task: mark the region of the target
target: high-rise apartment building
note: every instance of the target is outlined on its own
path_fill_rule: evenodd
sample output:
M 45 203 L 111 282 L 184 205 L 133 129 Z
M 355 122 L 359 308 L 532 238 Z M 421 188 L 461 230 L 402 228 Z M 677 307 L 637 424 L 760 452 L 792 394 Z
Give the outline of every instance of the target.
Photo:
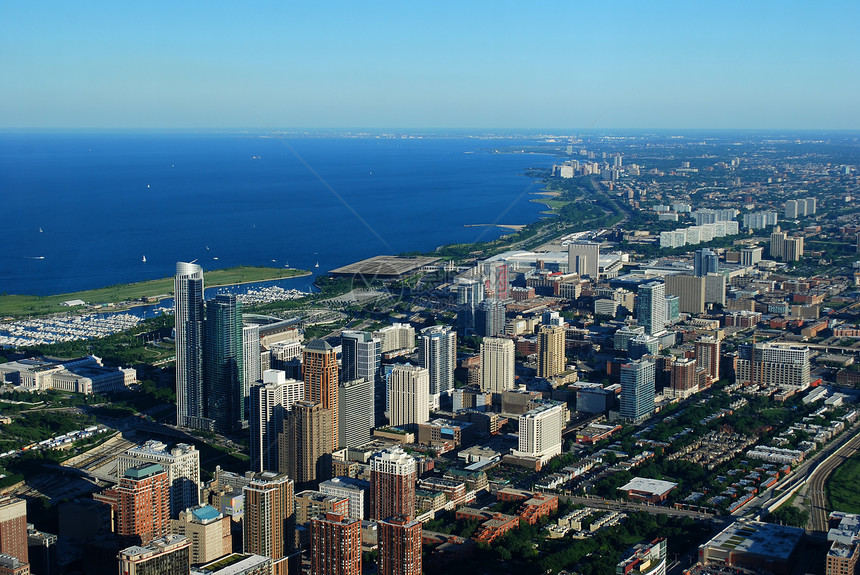
M 620 370 L 621 389 L 620 406 L 620 414 L 622 418 L 638 422 L 644 420 L 655 410 L 655 364 L 649 360 L 639 359 L 626 364 L 622 364 Z
M 500 300 L 493 298 L 488 298 L 479 303 L 475 312 L 475 332 L 478 336 L 485 337 L 494 337 L 504 332 L 505 328 L 505 315 L 506 311 L 505 304 Z
M 705 303 L 713 303 L 723 305 L 726 303 L 726 277 L 720 273 L 709 273 L 705 278 Z
M 779 227 L 776 227 L 770 235 L 770 242 L 769 253 L 772 258 L 777 259 L 782 259 L 784 252 L 784 244 L 786 236 L 785 232 L 780 231 Z
M 191 545 L 189 540 L 181 535 L 168 535 L 152 541 L 144 546 L 134 546 L 121 550 L 118 555 L 119 571 L 122 575 L 177 575 L 190 573 L 191 565 Z
M 704 248 L 694 253 L 694 276 L 703 277 L 710 273 L 715 273 L 719 271 L 719 262 L 718 255 L 708 248 Z
M 337 450 L 339 441 L 338 428 L 338 386 L 339 380 L 337 359 L 335 350 L 326 342 L 318 339 L 310 342 L 305 348 L 303 358 L 303 373 L 305 385 L 305 399 L 316 403 L 320 403 L 322 408 L 331 412 L 330 431 L 328 437 L 329 453 Z
M 738 348 L 738 357 L 736 371 L 736 382 L 746 385 L 757 385 L 790 388 L 801 390 L 806 389 L 810 383 L 810 375 L 809 348 L 792 345 L 786 346 L 769 343 L 758 343 L 756 344 L 740 344 Z
M 202 505 L 185 510 L 179 514 L 179 519 L 171 521 L 173 533 L 185 536 L 191 544 L 191 563 L 197 565 L 211 562 L 232 552 L 231 518 L 208 505 Z
M 568 245 L 568 268 L 570 273 L 576 273 L 584 276 L 588 276 L 596 280 L 599 274 L 599 262 L 600 244 L 595 242 L 573 242 Z
M 720 379 L 720 354 L 721 344 L 719 339 L 711 336 L 702 336 L 696 340 L 695 345 L 696 362 L 698 367 L 704 368 L 708 378 L 712 383 Z
M 300 486 L 305 486 L 311 482 L 328 479 L 331 471 L 331 444 L 329 436 L 333 414 L 330 410 L 323 408 L 322 404 L 305 400 L 294 403 L 291 410 L 286 413 L 284 423 L 284 431 L 280 437 L 280 471 L 287 474 Z
M 0 553 L 0 575 L 30 575 L 31 573 L 30 564 L 23 562 L 16 558 L 9 555 Z
M 484 338 L 480 348 L 481 370 L 481 390 L 500 394 L 503 390 L 513 389 L 515 381 L 515 346 L 513 340 L 504 338 L 489 338 Z
M 679 298 L 679 307 L 680 311 L 686 313 L 699 314 L 704 312 L 705 305 L 706 283 L 706 279 L 703 277 L 685 274 L 668 275 L 665 279 L 665 293 L 678 296 Z
M 427 368 L 408 365 L 395 365 L 388 377 L 389 399 L 389 420 L 391 426 L 400 426 L 423 423 L 429 421 L 430 400 L 430 374 Z
M 673 397 L 681 398 L 685 398 L 699 390 L 697 387 L 696 372 L 697 364 L 695 359 L 691 358 L 678 358 L 672 365 L 671 370 L 670 383 Z
M 787 262 L 794 261 L 798 261 L 803 258 L 804 244 L 804 236 L 793 236 L 785 238 L 783 245 L 783 260 Z
M 159 463 L 167 472 L 170 495 L 170 517 L 178 517 L 179 512 L 199 504 L 201 483 L 200 478 L 200 453 L 193 445 L 183 444 L 178 444 L 168 449 L 167 445 L 159 441 L 151 440 L 143 444 L 130 449 L 117 457 L 117 476 L 121 478 L 128 469 L 146 463 Z
M 28 563 L 28 532 L 25 500 L 9 496 L 1 496 L 0 501 L 0 553 L 16 558 L 24 563 Z
M 456 285 L 457 297 L 457 330 L 461 337 L 474 333 L 475 327 L 475 317 L 477 308 L 484 298 L 484 283 L 473 279 L 459 279 Z
M 484 279 L 484 294 L 486 298 L 494 298 L 501 301 L 507 301 L 510 297 L 510 283 L 507 263 L 500 261 L 483 261 L 478 266 L 479 275 Z
M 565 345 L 565 328 L 557 325 L 547 326 L 546 325 L 541 327 L 538 333 L 537 349 L 538 359 L 538 364 L 537 373 L 538 377 L 549 378 L 564 372 L 566 366 Z
M 799 216 L 798 205 L 798 200 L 787 200 L 785 203 L 785 208 L 784 215 L 786 219 L 795 219 Z M 805 207 L 805 200 L 804 202 L 804 209 Z
M 169 533 L 170 527 L 170 500 L 167 471 L 159 463 L 146 463 L 127 469 L 116 486 L 117 498 L 117 519 L 116 532 L 126 543 L 144 545 Z
M 366 494 L 369 486 L 366 481 L 348 477 L 336 477 L 320 483 L 319 489 L 323 494 L 330 495 L 340 498 L 346 498 L 348 501 L 348 516 L 357 519 L 363 520 L 365 517 L 365 508 Z
M 415 328 L 408 324 L 398 323 L 393 324 L 373 332 L 373 337 L 382 340 L 381 352 L 383 353 L 403 349 L 411 349 L 415 347 Z
M 266 369 L 263 373 L 263 383 L 252 386 L 250 402 L 251 470 L 257 472 L 279 470 L 279 435 L 284 431 L 283 424 L 286 414 L 296 402 L 304 398 L 304 381 L 288 379 L 283 371 Z
M 260 326 L 256 324 L 245 324 L 242 329 L 242 363 L 244 372 L 243 377 L 243 388 L 244 403 L 246 410 L 245 418 L 250 417 L 250 388 L 262 379 L 262 366 L 260 332 Z
M 418 357 L 419 365 L 429 370 L 431 404 L 433 409 L 438 409 L 441 395 L 450 395 L 454 388 L 454 372 L 456 365 L 456 332 L 447 326 L 431 326 L 421 330 L 418 339 Z
M 666 316 L 665 305 L 666 285 L 662 282 L 653 281 L 639 286 L 637 294 L 636 317 L 639 324 L 645 327 L 646 335 L 653 335 L 664 330 Z
M 213 421 L 214 429 L 221 433 L 229 433 L 240 428 L 245 416 L 244 393 L 243 334 L 241 304 L 235 294 L 220 294 L 205 303 L 204 356 L 203 372 L 205 392 L 207 399 L 207 417 Z
M 315 518 L 310 521 L 311 541 L 310 545 L 311 575 L 361 575 L 362 569 L 361 528 L 361 521 L 335 513 L 326 513 L 324 517 Z
M 354 331 L 349 330 L 341 332 L 342 348 L 342 359 L 341 380 L 350 381 L 364 378 L 372 382 L 376 380 L 379 376 L 381 360 L 382 339 L 373 336 L 370 332 Z
M 415 460 L 408 454 L 398 447 L 375 454 L 370 460 L 371 468 L 370 491 L 370 518 L 377 520 L 397 515 L 401 515 L 411 519 L 415 516 L 415 485 L 417 478 L 417 469 Z
M 285 559 L 293 547 L 295 525 L 294 520 L 294 487 L 293 480 L 283 474 L 264 472 L 255 475 L 252 481 L 244 487 L 243 549 L 244 553 L 252 553 L 270 558 L 276 564 L 273 573 L 277 575 L 286 575 Z
M 342 382 L 339 387 L 338 397 L 339 405 L 339 447 L 355 447 L 367 443 L 371 439 L 370 431 L 375 426 L 374 385 L 375 381 L 363 377 L 356 379 Z
M 564 403 L 550 402 L 539 406 L 526 412 L 519 417 L 519 440 L 518 449 L 513 452 L 514 456 L 538 458 L 544 463 L 555 456 L 560 454 L 563 446 L 562 435 L 565 425 L 565 414 Z
M 377 535 L 379 547 L 379 575 L 422 575 L 422 523 L 402 516 L 393 516 L 379 522 Z
M 177 262 L 174 285 L 175 303 L 176 387 L 177 405 L 177 425 L 190 428 L 205 429 L 211 428 L 211 422 L 205 417 L 206 401 L 203 379 L 204 294 L 204 282 L 202 269 L 198 264 Z

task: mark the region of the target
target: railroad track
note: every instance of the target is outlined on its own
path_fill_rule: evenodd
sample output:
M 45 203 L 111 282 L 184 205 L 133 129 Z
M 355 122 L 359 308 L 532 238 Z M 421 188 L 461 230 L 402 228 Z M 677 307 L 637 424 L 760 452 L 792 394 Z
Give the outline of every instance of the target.
M 851 457 L 860 449 L 860 434 L 857 434 L 837 451 L 832 457 L 817 467 L 808 478 L 806 494 L 810 503 L 810 516 L 808 529 L 827 532 L 828 502 L 825 487 L 827 479 L 838 466 Z

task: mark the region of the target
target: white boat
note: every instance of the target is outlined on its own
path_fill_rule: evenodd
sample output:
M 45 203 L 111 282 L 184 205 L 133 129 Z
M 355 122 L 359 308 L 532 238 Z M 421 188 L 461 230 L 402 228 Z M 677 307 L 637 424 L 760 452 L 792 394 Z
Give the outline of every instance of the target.
M 43 230 L 40 226 L 39 231 L 39 233 L 43 233 Z
M 143 255 L 142 260 L 143 263 L 147 263 L 145 262 L 147 261 L 145 255 Z
M 317 268 L 319 268 L 319 262 L 317 262 L 314 267 Z

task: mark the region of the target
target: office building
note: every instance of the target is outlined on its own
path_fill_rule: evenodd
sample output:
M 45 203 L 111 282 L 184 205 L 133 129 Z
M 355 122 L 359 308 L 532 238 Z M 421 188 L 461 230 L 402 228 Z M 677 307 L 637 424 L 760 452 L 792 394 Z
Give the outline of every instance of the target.
M 0 553 L 16 558 L 24 563 L 28 563 L 28 530 L 25 500 L 9 496 L 0 496 Z
M 800 390 L 806 389 L 810 384 L 810 355 L 809 348 L 792 345 L 780 345 L 768 343 L 758 343 L 756 344 L 740 344 L 738 348 L 738 357 L 736 371 L 736 382 L 746 385 L 758 385 L 789 388 Z
M 537 346 L 538 362 L 537 373 L 538 377 L 549 378 L 564 372 L 566 367 L 565 344 L 565 328 L 560 326 L 542 326 L 538 333 Z
M 361 521 L 335 513 L 326 513 L 324 517 L 312 519 L 310 523 L 311 539 L 310 547 L 311 575 L 361 575 L 362 569 L 362 545 Z
M 191 567 L 191 544 L 186 537 L 179 535 L 169 535 L 155 540 L 144 546 L 132 546 L 122 550 L 118 553 L 119 571 L 122 575 L 172 575 L 189 574 Z
M 244 397 L 243 336 L 241 304 L 234 294 L 220 294 L 205 303 L 204 356 L 203 372 L 205 393 L 207 397 L 207 417 L 212 420 L 215 430 L 221 433 L 229 433 L 240 428 L 245 414 Z
M 250 388 L 262 379 L 262 363 L 260 339 L 260 326 L 256 324 L 246 325 L 242 327 L 242 363 L 244 372 L 243 375 L 243 388 L 244 403 L 246 410 L 245 418 L 250 417 Z
M 339 381 L 337 360 L 335 351 L 326 341 L 317 339 L 310 342 L 305 348 L 303 358 L 303 377 L 305 384 L 305 399 L 315 403 L 320 403 L 322 408 L 331 412 L 330 431 L 328 435 L 329 453 L 337 450 L 339 441 L 338 426 L 339 411 L 338 398 L 338 385 Z
M 431 326 L 421 330 L 418 337 L 418 364 L 429 371 L 431 409 L 438 409 L 441 396 L 450 395 L 454 388 L 454 372 L 456 365 L 456 332 L 446 326 Z
M 340 420 L 338 426 L 340 435 L 339 440 L 339 447 L 356 447 L 370 441 L 371 429 L 375 426 L 374 381 L 366 378 L 360 378 L 340 383 L 338 395 Z
M 710 273 L 715 273 L 719 271 L 719 264 L 718 255 L 708 248 L 704 248 L 694 253 L 694 276 L 703 277 Z
M 762 260 L 763 247 L 751 247 L 741 249 L 740 256 L 740 264 L 744 266 L 753 266 Z
M 415 515 L 415 485 L 417 478 L 417 469 L 415 460 L 399 448 L 399 446 L 376 454 L 370 460 L 371 468 L 370 491 L 370 518 L 374 520 L 385 519 L 392 516 L 401 515 L 412 519 Z
M 342 358 L 341 381 L 348 381 L 366 379 L 371 382 L 375 382 L 380 375 L 382 340 L 373 336 L 370 332 L 352 331 L 343 331 L 341 335 L 342 347 Z
M 177 262 L 174 286 L 175 304 L 176 391 L 177 403 L 177 426 L 201 429 L 211 429 L 211 422 L 205 417 L 206 407 L 205 389 L 203 381 L 204 283 L 202 268 L 198 264 Z
M 135 544 L 144 545 L 169 533 L 170 527 L 170 501 L 167 471 L 159 463 L 146 463 L 125 470 L 116 488 L 117 498 L 117 517 L 116 532 L 124 542 Z
M 513 452 L 514 456 L 538 458 L 544 463 L 555 456 L 560 454 L 563 446 L 562 435 L 565 425 L 565 407 L 563 403 L 552 402 L 541 405 L 519 416 L 519 434 L 518 449 Z
M 504 338 L 495 338 L 489 337 L 484 339 L 480 347 L 481 373 L 481 390 L 498 393 L 508 389 L 513 389 L 515 381 L 515 346 L 513 340 Z
M 335 477 L 331 479 L 320 483 L 319 488 L 320 492 L 336 497 L 348 499 L 348 516 L 353 518 L 362 520 L 365 519 L 365 503 L 370 501 L 365 497 L 369 489 L 369 482 L 349 477 Z
M 723 274 L 717 273 L 709 273 L 705 278 L 705 303 L 719 304 L 724 306 L 726 302 L 726 278 Z
M 473 279 L 459 279 L 456 284 L 457 300 L 457 331 L 462 336 L 470 335 L 474 333 L 475 327 L 475 315 L 477 307 L 484 300 L 484 283 Z
M 379 522 L 378 531 L 379 559 L 379 575 L 422 575 L 422 523 L 402 516 L 395 516 Z
M 788 575 L 796 571 L 801 554 L 802 543 L 805 533 L 804 529 L 754 521 L 747 519 L 741 519 L 729 525 L 707 542 L 699 546 L 698 553 L 699 563 L 708 566 L 729 566 L 755 572 L 764 572 L 776 575 Z
M 488 298 L 479 303 L 475 312 L 475 323 L 474 328 L 477 335 L 483 337 L 493 337 L 505 332 L 505 304 L 500 300 L 493 298 Z
M 123 454 L 117 457 L 117 476 L 122 477 L 126 470 L 145 463 L 158 463 L 167 471 L 170 494 L 170 517 L 178 517 L 179 512 L 199 504 L 201 483 L 200 478 L 200 453 L 193 445 L 183 444 L 178 444 L 168 449 L 167 445 L 159 441 L 151 440 L 143 444 L 128 450 Z
M 568 267 L 569 273 L 575 273 L 584 276 L 588 276 L 596 280 L 599 274 L 600 243 L 592 242 L 573 242 L 568 245 Z
M 692 275 L 680 274 L 666 276 L 664 291 L 669 294 L 679 296 L 679 308 L 681 312 L 695 314 L 703 313 L 705 308 L 706 281 L 704 277 L 699 277 Z
M 621 387 L 620 408 L 620 417 L 636 422 L 641 421 L 651 415 L 655 407 L 655 363 L 643 359 L 639 359 L 626 364 L 622 364 L 620 370 Z
M 666 313 L 665 308 L 665 283 L 656 282 L 649 282 L 639 286 L 637 294 L 636 317 L 639 324 L 645 327 L 646 334 L 653 335 L 664 330 L 665 326 Z
M 279 436 L 283 431 L 283 422 L 286 414 L 296 402 L 304 398 L 304 381 L 288 379 L 283 371 L 266 369 L 263 373 L 263 383 L 251 387 L 251 415 L 249 423 L 251 438 L 251 470 L 256 472 L 267 471 L 275 471 L 279 470 Z
M 207 563 L 232 553 L 231 518 L 208 505 L 202 505 L 185 510 L 179 514 L 179 519 L 171 521 L 173 533 L 185 536 L 191 544 L 191 563 L 197 565 Z
M 680 318 L 680 297 L 673 295 L 666 295 L 665 298 L 666 322 L 667 325 L 677 322 Z M 707 283 L 706 288 L 707 290 Z
M 484 282 L 484 298 L 494 298 L 503 302 L 510 300 L 510 286 L 507 263 L 500 261 L 487 261 L 479 263 L 478 267 L 479 273 Z
M 720 359 L 721 343 L 719 339 L 711 336 L 702 336 L 696 340 L 695 345 L 696 362 L 698 367 L 704 368 L 708 378 L 712 383 L 720 379 Z
M 656 355 L 660 349 L 660 339 L 657 337 L 644 334 L 640 334 L 630 340 L 628 344 L 628 358 L 633 359 L 638 359 L 646 355 Z
M 279 470 L 293 479 L 298 486 L 305 486 L 311 482 L 328 479 L 331 471 L 331 442 L 329 436 L 333 414 L 319 403 L 302 400 L 293 405 L 291 410 L 285 413 L 284 430 L 280 437 Z
M 251 482 L 243 488 L 245 502 L 243 524 L 243 553 L 251 553 L 268 557 L 276 564 L 275 575 L 286 575 L 284 560 L 293 548 L 294 534 L 294 481 L 283 474 L 264 472 L 255 475 Z
M 389 420 L 391 426 L 405 426 L 423 423 L 429 420 L 429 415 L 431 402 L 430 391 L 430 372 L 425 368 L 408 365 L 398 365 L 393 367 L 388 379 L 389 397 Z

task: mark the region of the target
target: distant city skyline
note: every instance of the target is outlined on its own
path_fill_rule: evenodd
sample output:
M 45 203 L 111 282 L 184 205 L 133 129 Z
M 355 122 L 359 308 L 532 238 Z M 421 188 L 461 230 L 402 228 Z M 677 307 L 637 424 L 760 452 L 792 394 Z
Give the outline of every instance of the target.
M 3 3 L 0 7 L 0 64 L 4 71 L 4 94 L 0 101 L 0 128 L 116 128 L 139 129 L 217 128 L 564 129 L 577 133 L 613 129 L 860 129 L 857 101 L 860 90 L 860 37 L 853 30 L 860 6 L 848 1 L 693 4 L 676 2 L 592 4 L 549 2 L 533 4 L 479 2 L 439 2 L 427 5 L 326 3 L 308 4 L 202 5 L 155 2 L 144 9 L 112 3 Z

